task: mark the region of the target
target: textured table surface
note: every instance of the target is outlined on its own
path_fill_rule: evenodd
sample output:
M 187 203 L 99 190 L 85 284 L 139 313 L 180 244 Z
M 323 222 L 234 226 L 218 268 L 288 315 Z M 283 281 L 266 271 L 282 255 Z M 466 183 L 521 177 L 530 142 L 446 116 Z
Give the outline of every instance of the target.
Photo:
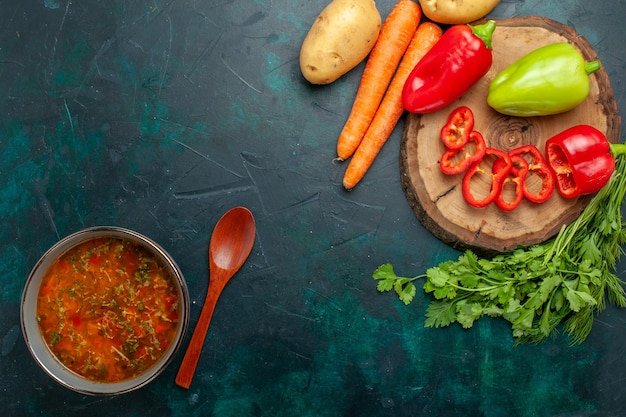
M 0 250 L 0 413 L 4 416 L 470 416 L 498 417 L 573 416 L 626 416 L 626 312 L 610 307 L 598 318 L 587 342 L 571 348 L 562 336 L 536 346 L 514 346 L 509 327 L 502 320 L 482 319 L 472 328 L 423 329 L 424 312 L 430 298 L 419 290 L 414 302 L 406 307 L 392 294 L 378 294 L 371 273 L 378 265 L 390 261 L 401 275 L 418 275 L 430 266 L 459 255 L 422 228 L 409 207 L 400 186 L 398 152 L 402 120 L 362 184 L 349 194 L 340 187 L 344 166 L 333 162 L 336 139 L 350 109 L 363 65 L 329 86 L 313 87 L 303 80 L 298 67 L 299 48 L 309 27 L 326 2 L 301 0 L 171 0 L 134 1 L 3 0 L 0 16 Z M 192 299 L 191 326 L 197 321 L 208 282 L 207 247 L 214 224 L 225 211 L 235 205 L 246 205 L 257 217 L 257 239 L 248 262 L 226 288 L 215 312 L 195 379 L 188 391 L 175 386 L 174 379 L 182 351 L 159 378 L 138 391 L 115 397 L 84 396 L 59 386 L 37 366 L 26 346 L 20 330 L 19 301 L 29 271 L 47 248 L 68 234 L 96 224 L 128 227 L 153 238 L 172 254 L 184 272 Z M 625 109 L 625 1 L 502 0 L 490 17 L 543 16 L 571 25 L 594 46 L 609 75 L 620 108 Z M 379 11 L 386 17 L 394 2 L 378 0 Z

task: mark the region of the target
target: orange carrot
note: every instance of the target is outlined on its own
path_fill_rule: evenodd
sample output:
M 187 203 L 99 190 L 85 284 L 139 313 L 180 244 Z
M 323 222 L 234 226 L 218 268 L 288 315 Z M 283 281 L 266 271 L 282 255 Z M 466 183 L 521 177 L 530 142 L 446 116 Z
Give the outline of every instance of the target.
M 350 157 L 357 148 L 370 124 L 401 59 L 404 54 L 419 23 L 422 13 L 420 6 L 414 0 L 399 0 L 392 9 L 382 26 L 377 40 L 370 54 L 363 72 L 351 112 L 337 142 L 337 160 L 344 160 Z
M 442 30 L 437 24 L 430 22 L 424 22 L 417 29 L 382 102 L 375 115 L 373 120 L 350 162 L 343 179 L 343 184 L 346 189 L 352 189 L 363 177 L 373 162 L 380 150 L 391 134 L 404 111 L 402 100 L 402 89 L 412 70 L 419 61 L 435 44 L 442 37 Z

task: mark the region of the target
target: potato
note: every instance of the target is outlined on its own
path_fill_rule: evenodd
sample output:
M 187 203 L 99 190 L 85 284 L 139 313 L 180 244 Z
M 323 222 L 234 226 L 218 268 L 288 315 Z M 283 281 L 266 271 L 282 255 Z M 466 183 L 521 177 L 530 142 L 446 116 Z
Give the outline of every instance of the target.
M 327 84 L 331 83 L 355 67 L 364 60 L 373 47 L 379 34 L 382 22 L 381 16 L 373 0 L 332 0 L 325 8 L 316 19 L 303 42 L 300 53 L 300 66 L 303 76 L 310 82 L 314 84 Z
M 446 24 L 463 24 L 472 22 L 485 16 L 496 7 L 500 0 L 419 0 L 424 15 L 435 22 Z

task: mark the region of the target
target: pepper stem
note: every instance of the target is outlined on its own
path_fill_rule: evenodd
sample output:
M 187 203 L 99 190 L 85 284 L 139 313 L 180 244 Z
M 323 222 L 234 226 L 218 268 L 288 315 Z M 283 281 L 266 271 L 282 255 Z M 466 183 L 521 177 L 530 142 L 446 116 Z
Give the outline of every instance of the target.
M 491 50 L 492 40 L 492 35 L 496 27 L 496 20 L 490 20 L 484 24 L 475 26 L 468 25 L 472 30 L 473 34 L 482 40 L 487 48 Z
M 622 143 L 611 143 L 610 146 L 611 151 L 614 157 L 621 155 L 626 155 L 626 144 Z
M 601 65 L 599 60 L 594 60 L 596 61 L 585 62 L 585 70 L 588 75 L 600 69 Z

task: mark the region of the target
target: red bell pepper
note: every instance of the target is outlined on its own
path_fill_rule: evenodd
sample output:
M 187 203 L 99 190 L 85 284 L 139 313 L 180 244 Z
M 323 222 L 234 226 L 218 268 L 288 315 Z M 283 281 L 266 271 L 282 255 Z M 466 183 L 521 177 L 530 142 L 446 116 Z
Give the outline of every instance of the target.
M 546 144 L 546 153 L 548 162 L 556 177 L 556 183 L 559 193 L 566 198 L 572 198 L 597 192 L 607 183 L 615 168 L 615 162 L 611 150 L 611 146 L 604 134 L 594 127 L 587 125 L 577 125 L 558 134 L 549 139 Z
M 484 138 L 480 132 L 476 131 L 470 131 L 467 143 L 462 148 L 456 149 L 447 149 L 443 154 L 440 160 L 440 169 L 444 174 L 453 175 L 465 172 L 473 163 L 478 162 L 484 157 L 487 147 Z
M 440 137 L 445 146 L 449 149 L 458 149 L 464 147 L 469 140 L 469 134 L 473 131 L 474 123 L 474 115 L 470 108 L 466 106 L 461 106 L 452 111 L 446 123 L 442 128 L 440 133 Z
M 485 156 L 480 160 L 473 163 L 464 176 L 462 183 L 462 194 L 467 203 L 474 207 L 480 208 L 488 206 L 501 192 L 504 181 L 507 178 L 512 167 L 512 161 L 509 155 L 505 152 L 498 149 L 486 147 Z M 491 156 L 497 158 L 491 163 L 489 192 L 483 198 L 477 198 L 472 191 L 472 180 L 476 174 L 481 173 L 485 175 L 486 171 L 482 166 L 484 162 L 491 158 L 486 157 Z M 503 160 L 503 163 L 498 163 L 499 158 Z
M 538 187 L 534 187 L 530 184 L 532 180 L 525 180 L 523 189 L 525 198 L 534 203 L 542 203 L 548 200 L 551 196 L 555 188 L 555 176 L 540 150 L 534 145 L 529 144 L 518 147 L 509 151 L 509 156 L 522 156 L 528 161 L 528 173 L 534 173 L 541 181 L 541 185 L 538 191 L 533 191 Z
M 518 155 L 511 156 L 509 152 L 512 164 L 510 172 L 504 180 L 501 191 L 496 197 L 494 201 L 499 208 L 504 211 L 511 211 L 518 207 L 524 197 L 524 192 L 526 180 L 529 169 L 529 164 L 524 158 Z M 498 172 L 502 171 L 505 167 L 506 161 L 502 158 L 498 158 L 494 163 L 492 169 Z M 513 194 L 513 198 L 509 199 L 510 193 L 506 191 L 511 187 L 507 187 L 508 183 L 514 183 Z
M 413 69 L 404 85 L 402 94 L 403 104 L 406 110 L 413 113 L 424 113 L 436 111 L 450 104 L 460 97 L 488 72 L 492 64 L 491 38 L 496 26 L 495 21 L 491 20 L 484 24 L 476 26 L 464 25 L 455 25 L 446 30 L 441 38 L 424 56 Z

